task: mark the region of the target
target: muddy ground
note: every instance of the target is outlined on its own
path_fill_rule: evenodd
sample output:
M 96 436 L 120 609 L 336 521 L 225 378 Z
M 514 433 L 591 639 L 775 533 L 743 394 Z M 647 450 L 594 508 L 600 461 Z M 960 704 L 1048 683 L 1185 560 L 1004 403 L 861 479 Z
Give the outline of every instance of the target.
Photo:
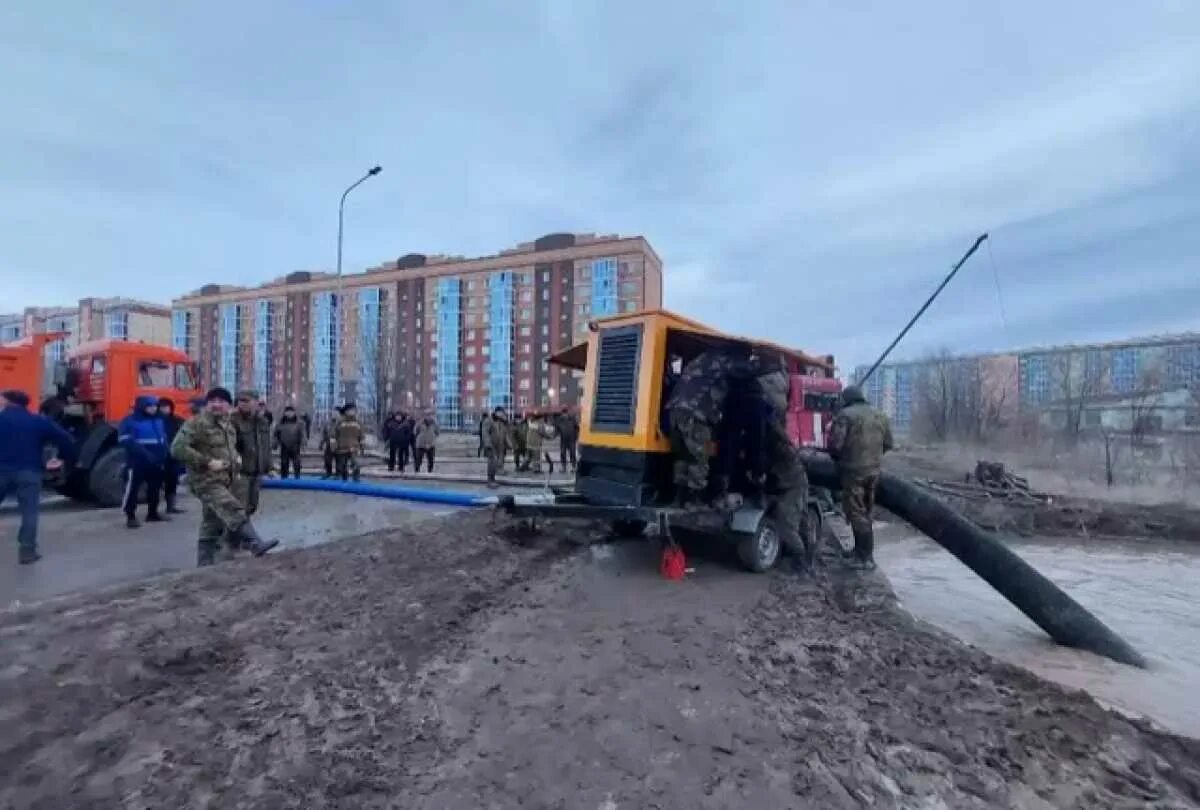
M 564 524 L 524 539 L 476 513 L 373 536 L 150 581 L 0 613 L 0 808 L 510 808 L 1200 807 L 1200 743 L 1156 732 L 920 626 L 897 609 L 884 579 L 839 574 L 830 563 L 818 577 L 744 575 L 721 559 L 693 557 L 695 572 L 680 584 L 659 579 L 648 542 L 608 545 L 599 529 Z

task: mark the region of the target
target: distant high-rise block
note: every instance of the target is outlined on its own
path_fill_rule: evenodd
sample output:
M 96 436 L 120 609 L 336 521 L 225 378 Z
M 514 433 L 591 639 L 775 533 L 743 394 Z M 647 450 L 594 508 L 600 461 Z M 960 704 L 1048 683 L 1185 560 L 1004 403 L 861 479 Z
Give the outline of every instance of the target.
M 321 420 L 352 394 L 362 418 L 379 420 L 389 410 L 434 411 L 442 424 L 453 428 L 473 422 L 483 411 L 499 406 L 514 409 L 578 405 L 580 389 L 576 374 L 548 363 L 549 357 L 583 339 L 592 318 L 662 306 L 662 262 L 644 237 L 553 234 L 492 256 L 471 259 L 411 254 L 341 279 L 329 273 L 296 272 L 254 288 L 210 284 L 173 302 L 172 324 L 173 344 L 186 350 L 199 365 L 203 380 L 257 388 L 274 408 L 290 402 Z

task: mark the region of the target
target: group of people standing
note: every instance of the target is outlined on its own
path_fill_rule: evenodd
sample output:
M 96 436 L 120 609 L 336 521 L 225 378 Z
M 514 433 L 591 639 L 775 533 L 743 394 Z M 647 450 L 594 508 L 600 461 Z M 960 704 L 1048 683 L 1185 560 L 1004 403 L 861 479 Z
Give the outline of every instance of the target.
M 496 474 L 503 470 L 507 455 L 511 449 L 515 470 L 541 474 L 543 460 L 547 464 L 550 473 L 554 473 L 554 463 L 550 453 L 545 450 L 545 442 L 557 437 L 560 443 L 559 452 L 561 468 L 575 471 L 577 467 L 577 446 L 579 434 L 578 418 L 565 407 L 551 420 L 543 413 L 516 414 L 511 423 L 504 408 L 498 407 L 480 419 L 478 454 L 487 458 L 487 478 L 489 486 L 496 486 Z
M 432 472 L 434 464 L 440 429 L 432 413 L 427 411 L 419 419 L 403 411 L 395 411 L 388 415 L 381 428 L 381 437 L 387 447 L 388 457 L 388 471 L 404 472 L 411 457 L 415 472 L 421 472 L 422 461 L 426 464 L 426 472 Z
M 725 502 L 733 482 L 762 497 L 773 516 L 783 545 L 809 561 L 815 549 L 806 547 L 808 484 L 803 461 L 788 435 L 786 419 L 790 384 L 786 366 L 781 357 L 713 348 L 694 357 L 670 381 L 665 407 L 673 458 L 673 476 L 676 506 L 687 507 L 703 502 L 710 493 L 718 506 Z M 843 510 L 856 538 L 850 558 L 855 567 L 874 568 L 872 510 L 883 455 L 894 446 L 890 424 L 883 414 L 867 405 L 860 389 L 849 385 L 843 392 L 843 406 L 833 420 L 826 447 L 840 470 Z M 717 473 L 710 478 L 708 446 L 716 440 L 721 452 Z

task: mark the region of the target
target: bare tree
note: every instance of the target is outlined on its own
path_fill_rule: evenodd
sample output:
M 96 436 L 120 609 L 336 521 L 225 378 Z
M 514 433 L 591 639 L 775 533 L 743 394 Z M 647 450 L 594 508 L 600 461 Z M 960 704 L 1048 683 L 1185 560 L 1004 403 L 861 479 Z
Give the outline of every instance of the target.
M 1161 370 L 1156 367 L 1152 367 L 1145 370 L 1140 376 L 1137 390 L 1129 400 L 1130 410 L 1130 439 L 1131 449 L 1145 444 L 1147 436 L 1157 430 L 1156 410 L 1158 410 L 1163 381 Z
M 1084 426 L 1084 415 L 1089 404 L 1093 404 L 1102 392 L 1105 376 L 1100 369 L 1087 369 L 1082 353 L 1069 351 L 1056 354 L 1051 361 L 1052 407 L 1064 413 L 1063 435 L 1070 444 L 1076 443 Z
M 913 422 L 918 434 L 931 441 L 957 440 L 978 443 L 984 442 L 1003 424 L 1008 386 L 1002 381 L 997 385 L 986 379 L 982 359 L 978 357 L 956 357 L 945 349 L 920 365 L 921 371 L 914 384 Z

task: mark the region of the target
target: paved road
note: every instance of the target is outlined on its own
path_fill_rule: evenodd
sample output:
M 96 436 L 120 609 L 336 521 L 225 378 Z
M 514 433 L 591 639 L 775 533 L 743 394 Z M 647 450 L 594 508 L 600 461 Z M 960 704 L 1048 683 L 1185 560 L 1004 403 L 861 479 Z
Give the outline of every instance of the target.
M 16 559 L 17 514 L 9 507 L 0 512 L 0 536 L 8 548 L 0 553 L 0 610 L 16 601 L 31 602 L 72 592 L 105 587 L 195 565 L 199 504 L 189 497 L 181 503 L 188 513 L 174 517 L 170 523 L 148 524 L 137 530 L 125 529 L 120 510 L 101 510 L 54 498 L 43 506 L 38 540 L 43 559 L 34 566 L 18 566 Z M 281 548 L 299 548 L 450 512 L 449 507 L 320 493 L 264 491 L 256 526 L 265 537 L 281 539 Z

